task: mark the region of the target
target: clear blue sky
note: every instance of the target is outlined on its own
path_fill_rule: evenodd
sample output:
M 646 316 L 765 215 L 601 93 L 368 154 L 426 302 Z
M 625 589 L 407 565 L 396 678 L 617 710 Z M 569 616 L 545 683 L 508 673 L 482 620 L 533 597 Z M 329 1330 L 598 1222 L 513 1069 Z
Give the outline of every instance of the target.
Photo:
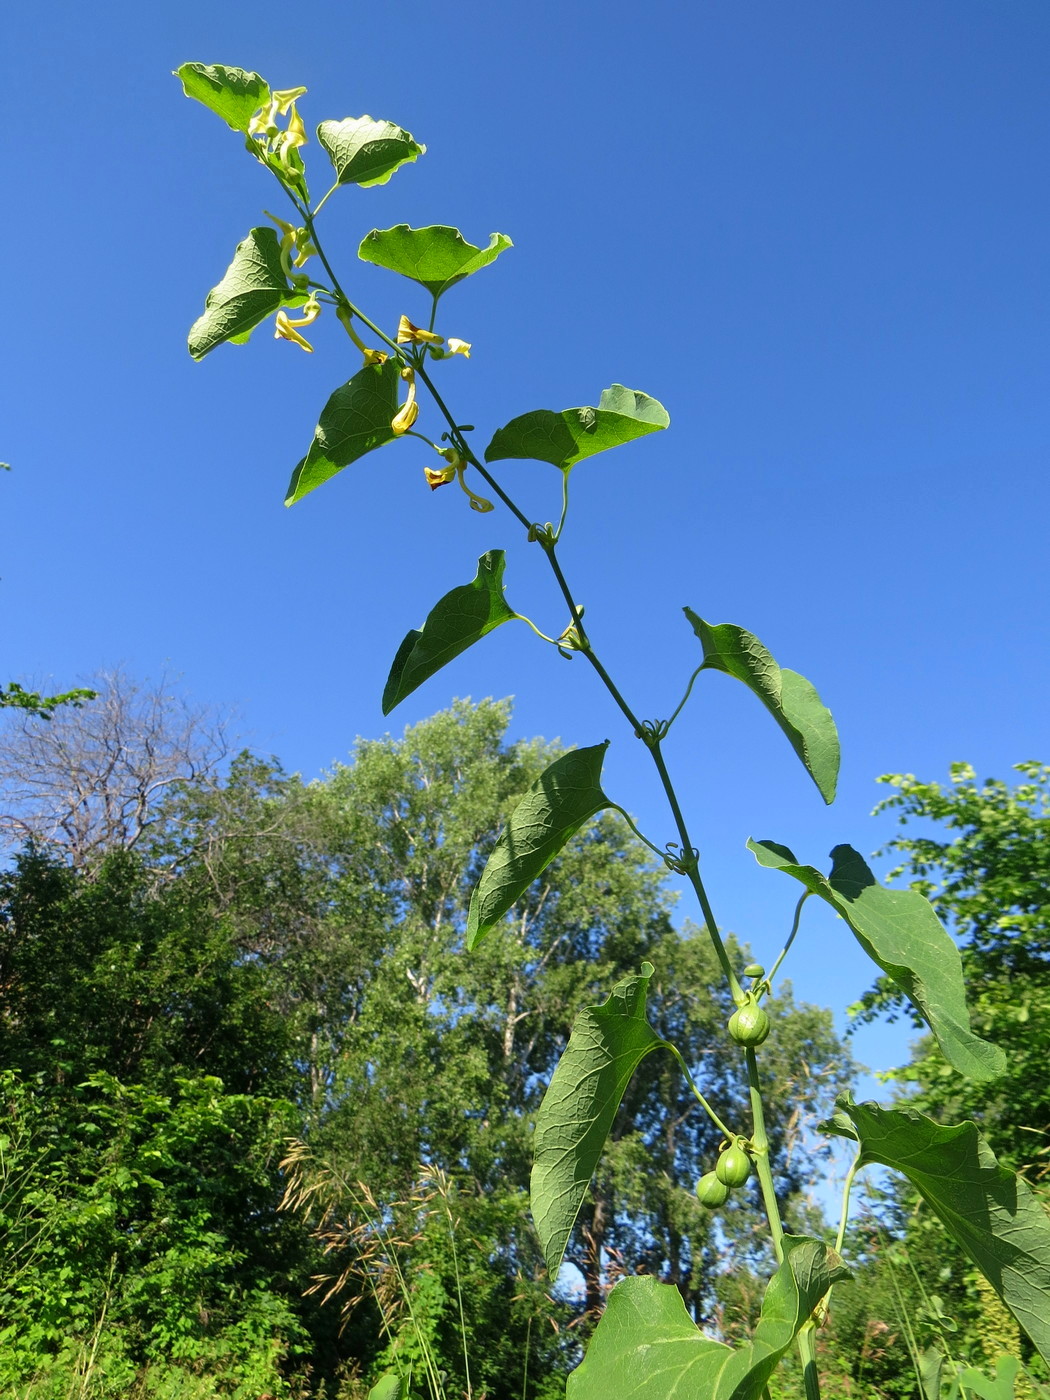
M 184 337 L 239 240 L 278 193 L 218 118 L 185 99 L 169 70 L 187 59 L 255 67 L 276 87 L 307 84 L 306 122 L 366 113 L 406 125 L 430 150 L 377 191 L 343 190 L 324 213 L 327 241 L 357 298 L 388 326 L 425 308 L 408 283 L 354 262 L 361 235 L 396 222 L 458 224 L 474 242 L 499 229 L 516 247 L 444 299 L 443 329 L 474 343 L 474 357 L 443 368 L 449 399 L 479 439 L 520 411 L 590 403 L 615 380 L 664 400 L 672 430 L 578 467 L 564 558 L 597 646 L 643 716 L 668 714 L 698 656 L 680 606 L 753 629 L 781 661 L 812 678 L 837 716 L 845 750 L 840 800 L 826 811 L 778 730 L 740 685 L 706 676 L 668 746 L 691 811 L 717 916 L 769 959 L 780 945 L 795 895 L 785 879 L 755 867 L 743 840 L 771 836 L 817 864 L 839 840 L 870 853 L 891 831 L 869 817 L 882 771 L 941 777 L 955 758 L 1002 777 L 1016 760 L 1047 756 L 1048 173 L 1050 8 L 1042 0 L 747 3 L 313 4 L 188 4 L 18 7 L 7 14 L 9 319 L 5 348 L 0 535 L 5 674 L 71 684 L 93 668 L 122 662 L 138 675 L 174 668 L 197 698 L 238 707 L 250 741 L 310 777 L 347 753 L 355 736 L 396 731 L 462 695 L 516 695 L 515 732 L 587 745 L 611 736 L 606 786 L 661 843 L 673 836 L 646 760 L 579 658 L 568 664 L 520 628 L 504 627 L 383 718 L 378 697 L 400 637 L 492 547 L 508 548 L 508 599 L 550 631 L 566 621 L 537 556 L 505 515 L 471 515 L 458 491 L 425 489 L 421 443 L 386 448 L 289 511 L 281 498 L 326 396 L 356 366 L 336 325 L 320 323 L 311 357 L 262 333 L 193 364 Z M 793 977 L 799 994 L 841 1008 L 865 989 L 870 972 L 841 924 L 808 910 Z M 510 463 L 504 479 L 540 520 L 557 514 L 558 473 L 549 465 Z M 871 1064 L 902 1054 L 899 1027 L 859 1040 Z

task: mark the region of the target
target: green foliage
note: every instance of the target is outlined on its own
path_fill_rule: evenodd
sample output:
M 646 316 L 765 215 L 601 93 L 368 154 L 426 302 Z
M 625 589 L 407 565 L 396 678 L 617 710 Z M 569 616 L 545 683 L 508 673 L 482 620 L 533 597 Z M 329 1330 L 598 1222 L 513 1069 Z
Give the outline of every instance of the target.
M 374 449 L 394 440 L 396 436 L 390 425 L 397 410 L 398 371 L 394 363 L 389 361 L 382 364 L 366 365 L 332 393 L 322 411 L 308 453 L 294 469 L 285 498 L 285 506 L 293 505 L 344 468 Z
M 78 707 L 95 697 L 96 692 L 88 689 L 81 688 L 51 696 L 42 696 L 38 693 L 27 691 L 17 682 L 11 682 L 6 687 L 0 686 L 0 708 L 14 708 L 34 714 L 44 719 L 50 719 L 52 712 L 58 707 L 69 704 Z
M 293 290 L 283 269 L 277 234 L 274 229 L 264 226 L 251 229 L 245 239 L 237 245 L 233 259 L 222 279 L 207 295 L 204 312 L 191 327 L 188 338 L 188 348 L 194 359 L 199 360 L 224 341 L 243 345 L 258 325 L 281 307 L 302 305 L 306 299 L 306 293 Z
M 759 1321 L 751 1341 L 735 1350 L 704 1335 L 689 1318 L 677 1289 L 648 1278 L 625 1278 L 614 1290 L 584 1362 L 569 1379 L 567 1400 L 605 1400 L 611 1393 L 628 1400 L 663 1400 L 668 1396 L 686 1393 L 715 1400 L 758 1400 L 780 1360 L 832 1284 L 850 1275 L 839 1259 L 819 1241 L 786 1236 L 784 1260 L 767 1287 Z
M 491 264 L 513 242 L 504 234 L 492 233 L 487 248 L 480 248 L 467 242 L 458 229 L 441 224 L 413 230 L 408 224 L 399 224 L 387 230 L 372 230 L 362 241 L 358 253 L 362 260 L 398 273 L 419 283 L 436 298 L 471 274 Z
M 206 65 L 198 63 L 185 63 L 174 74 L 179 77 L 186 95 L 200 102 L 219 115 L 234 130 L 247 133 L 252 115 L 270 101 L 270 91 L 264 79 L 257 73 L 219 65 Z
M 608 742 L 564 754 L 546 769 L 519 802 L 486 862 L 485 869 L 471 897 L 467 945 L 473 951 L 578 830 L 599 811 L 611 805 L 600 786 L 601 769 Z
M 318 139 L 334 166 L 338 185 L 357 184 L 364 188 L 385 184 L 399 167 L 407 162 L 414 162 L 427 148 L 415 142 L 410 133 L 391 122 L 374 120 L 368 115 L 357 118 L 346 118 L 340 121 L 322 121 L 317 130 Z
M 796 672 L 780 668 L 766 649 L 753 634 L 731 624 L 710 625 L 686 607 L 685 613 L 704 650 L 702 669 L 719 670 L 742 681 L 761 700 L 784 732 L 827 803 L 834 801 L 840 760 L 839 742 L 834 720 L 810 683 Z
M 382 711 L 386 715 L 409 694 L 445 665 L 499 625 L 518 617 L 503 598 L 504 551 L 494 550 L 480 556 L 476 577 L 471 583 L 454 589 L 442 597 L 428 615 L 423 627 L 409 632 L 396 653 L 383 694 Z
M 670 418 L 663 405 L 649 395 L 615 384 L 602 392 L 598 407 L 570 408 L 559 413 L 548 410 L 537 410 L 517 417 L 496 432 L 485 451 L 485 461 L 489 463 L 512 458 L 523 458 L 548 462 L 567 472 L 578 462 L 605 450 L 628 442 L 669 426 Z
M 945 1128 L 911 1109 L 884 1109 L 873 1103 L 855 1104 L 847 1097 L 824 1129 L 858 1141 L 860 1165 L 876 1162 L 903 1173 L 1011 1309 L 1045 1360 L 1050 1361 L 1050 1219 L 1023 1180 L 1000 1165 L 972 1122 Z
M 786 872 L 824 900 L 842 916 L 866 953 L 890 976 L 934 1032 L 946 1057 L 955 1068 L 975 1080 L 991 1080 L 1005 1069 L 1004 1051 L 975 1035 L 970 1028 L 959 954 L 927 900 L 910 891 L 888 890 L 878 884 L 861 856 L 849 846 L 836 846 L 832 852 L 832 870 L 826 878 L 812 866 L 801 866 L 789 849 L 774 842 L 749 840 L 748 845 L 761 865 Z
M 626 1087 L 644 1057 L 663 1043 L 645 1018 L 645 997 L 654 968 L 646 962 L 640 974 L 620 981 L 602 1006 L 584 1008 L 574 1023 L 572 1034 L 549 1085 L 536 1119 L 531 1193 L 533 1214 L 549 1273 L 555 1280 L 572 1229 L 604 1148 Z

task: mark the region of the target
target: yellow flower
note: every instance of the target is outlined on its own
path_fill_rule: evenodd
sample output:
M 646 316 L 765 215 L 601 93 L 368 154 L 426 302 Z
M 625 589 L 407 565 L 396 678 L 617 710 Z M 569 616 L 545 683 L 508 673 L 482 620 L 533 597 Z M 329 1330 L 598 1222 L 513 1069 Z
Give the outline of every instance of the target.
M 456 469 L 453 465 L 440 469 L 423 468 L 426 481 L 432 490 L 449 483 L 456 478 Z
M 418 404 L 416 400 L 415 372 L 410 368 L 401 370 L 401 377 L 408 383 L 408 392 L 406 401 L 401 407 L 391 423 L 391 430 L 398 435 L 403 434 L 413 427 L 418 415 Z
M 297 327 L 307 326 L 317 319 L 321 311 L 321 305 L 313 295 L 302 308 L 303 314 L 301 318 L 292 319 L 284 309 L 278 311 L 276 316 L 274 338 L 283 339 L 293 342 L 311 354 L 314 348 L 305 338 L 298 334 Z
M 470 358 L 471 343 L 455 338 L 450 337 L 447 341 L 448 350 L 450 355 L 461 354 L 466 358 Z
M 389 358 L 388 354 L 380 350 L 365 348 L 363 352 L 364 367 L 372 367 L 381 365 L 387 362 Z
M 276 113 L 285 114 L 298 98 L 306 94 L 307 89 L 304 85 L 288 90 L 276 90 L 271 92 L 271 104 Z
M 432 345 L 440 345 L 444 343 L 443 337 L 415 326 L 406 316 L 401 315 L 396 339 L 398 344 L 409 343 L 420 343 Z

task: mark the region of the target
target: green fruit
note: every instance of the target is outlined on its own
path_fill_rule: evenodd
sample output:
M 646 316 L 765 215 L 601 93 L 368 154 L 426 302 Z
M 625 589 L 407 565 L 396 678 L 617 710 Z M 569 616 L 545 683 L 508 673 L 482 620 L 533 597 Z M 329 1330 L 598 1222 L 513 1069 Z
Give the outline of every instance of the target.
M 724 1204 L 730 1193 L 729 1187 L 717 1178 L 716 1172 L 707 1172 L 697 1183 L 696 1192 L 700 1204 L 708 1208 L 717 1208 Z
M 762 965 L 755 963 L 750 963 L 744 970 L 744 975 L 753 978 L 761 978 L 764 974 L 765 970 Z
M 718 1180 L 730 1189 L 744 1185 L 750 1176 L 751 1163 L 746 1151 L 734 1145 L 722 1152 L 716 1165 L 715 1174 Z
M 728 1024 L 729 1035 L 737 1043 L 744 1046 L 753 1047 L 760 1045 L 765 1041 L 770 1031 L 770 1020 L 764 1009 L 753 1002 L 748 1002 L 733 1013 Z

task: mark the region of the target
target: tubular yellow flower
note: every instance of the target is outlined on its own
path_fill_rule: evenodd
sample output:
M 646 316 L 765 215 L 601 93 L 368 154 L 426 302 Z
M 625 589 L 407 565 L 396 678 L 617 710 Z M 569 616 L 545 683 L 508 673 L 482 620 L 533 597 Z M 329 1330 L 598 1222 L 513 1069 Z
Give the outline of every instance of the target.
M 450 337 L 447 341 L 448 350 L 450 355 L 461 354 L 466 358 L 470 358 L 471 343 L 455 338 Z
M 456 476 L 456 468 L 452 466 L 447 466 L 442 469 L 423 468 L 426 481 L 432 490 L 437 489 L 440 485 L 449 484 Z
M 406 316 L 402 315 L 400 319 L 396 340 L 398 344 L 409 343 L 419 343 L 431 345 L 440 345 L 444 343 L 443 337 L 415 326 Z
M 275 90 L 271 92 L 271 104 L 276 113 L 285 114 L 294 103 L 302 96 L 306 94 L 307 90 L 306 86 L 302 86 L 287 90 Z
M 415 372 L 410 367 L 401 371 L 401 377 L 408 383 L 408 392 L 406 401 L 395 416 L 391 423 L 391 428 L 394 433 L 399 435 L 408 431 L 414 424 L 418 415 L 418 404 L 416 400 Z
M 321 305 L 313 295 L 302 308 L 303 314 L 301 318 L 292 319 L 284 309 L 278 311 L 275 320 L 274 338 L 287 340 L 298 345 L 307 352 L 312 353 L 314 348 L 305 338 L 298 334 L 297 327 L 309 326 L 320 315 Z

